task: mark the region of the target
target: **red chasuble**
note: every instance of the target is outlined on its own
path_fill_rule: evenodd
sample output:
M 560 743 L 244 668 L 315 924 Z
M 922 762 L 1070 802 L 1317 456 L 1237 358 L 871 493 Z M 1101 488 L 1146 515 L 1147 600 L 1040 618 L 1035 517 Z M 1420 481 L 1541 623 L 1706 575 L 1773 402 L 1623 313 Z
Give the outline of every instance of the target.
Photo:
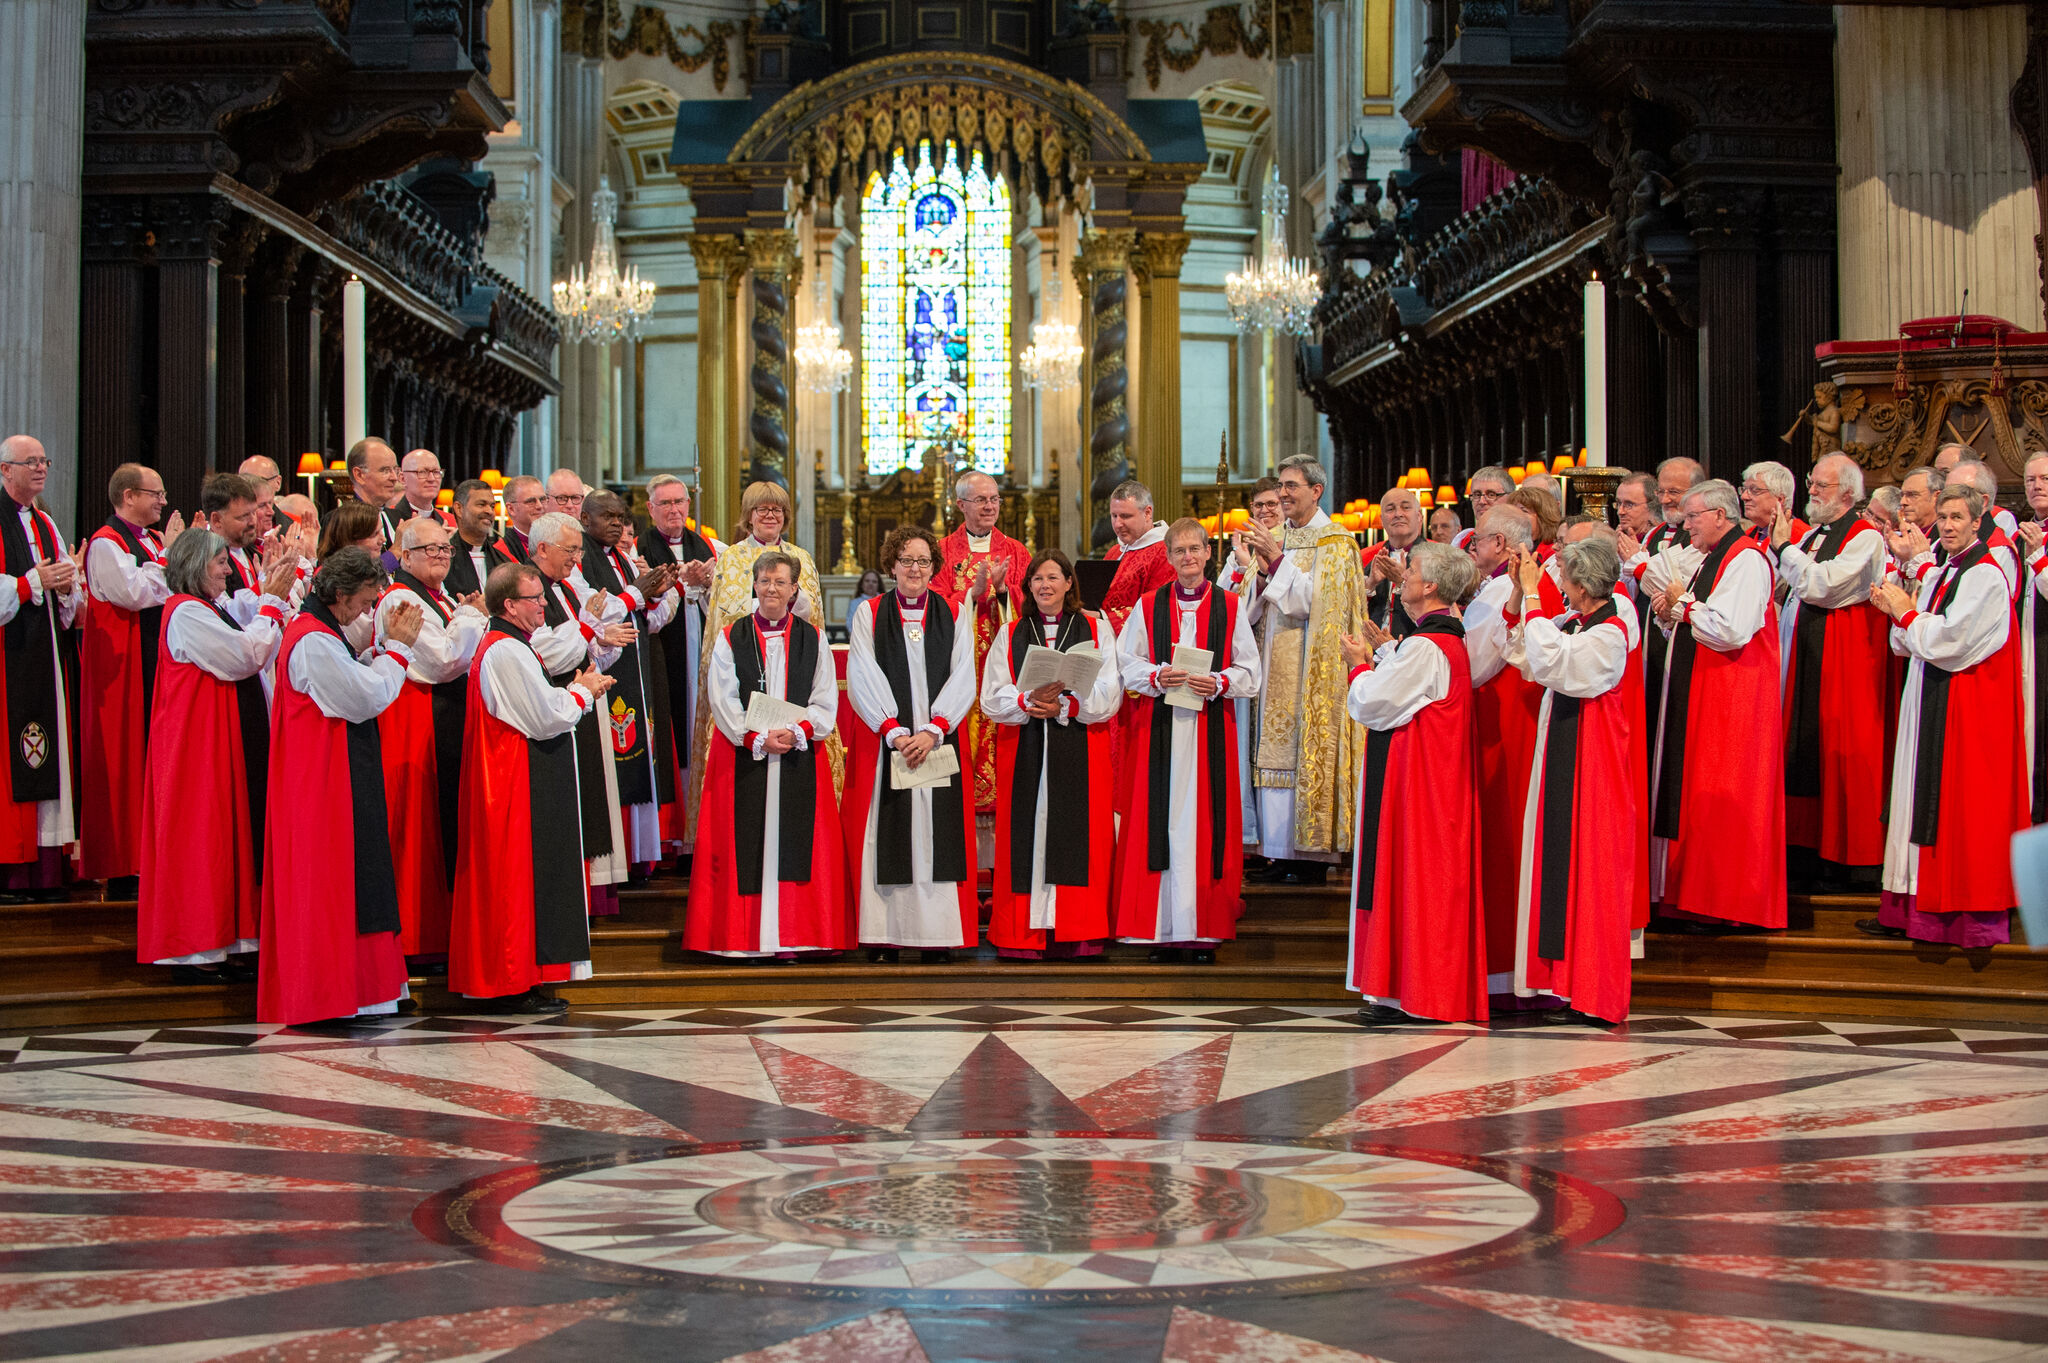
M 138 874 L 143 855 L 142 784 L 136 764 L 146 745 L 162 608 L 128 610 L 92 595 L 88 587 L 80 647 L 80 873 L 83 878 L 101 880 Z M 86 542 L 105 541 L 138 564 L 162 561 L 162 543 L 154 530 L 143 530 L 138 538 L 132 528 L 112 519 Z
M 1582 699 L 1552 693 L 1529 784 L 1536 807 L 1523 850 L 1529 874 L 1518 922 L 1518 953 L 1523 987 L 1565 999 L 1576 1010 L 1616 1023 L 1626 1020 L 1631 993 L 1630 932 L 1638 904 L 1646 904 L 1647 867 L 1631 856 L 1614 856 L 1614 830 L 1645 825 L 1638 799 L 1643 781 L 1631 711 L 1642 704 L 1636 652 L 1632 651 L 1621 682 L 1602 696 Z M 1561 627 L 1566 631 L 1626 628 L 1617 615 L 1617 598 L 1587 617 L 1574 617 Z
M 964 526 L 945 537 L 939 547 L 944 567 L 932 585 L 961 613 L 966 612 L 978 564 L 1008 564 L 1005 591 L 989 591 L 973 610 L 975 676 L 980 677 L 990 648 L 1003 624 L 1017 615 L 1026 596 L 1025 576 L 1032 555 L 1024 545 L 996 530 L 991 532 L 988 551 L 978 554 L 971 551 Z M 997 803 L 996 726 L 988 722 L 976 704 L 962 723 L 962 756 L 972 774 L 973 803 L 978 814 L 992 814 Z
M 579 759 L 574 730 L 536 742 L 486 709 L 479 677 L 490 649 L 532 647 L 511 625 L 497 617 L 477 648 L 468 676 L 456 889 L 450 926 L 449 989 L 478 999 L 520 995 L 539 984 L 569 980 L 575 962 L 589 959 L 586 870 L 576 809 Z
M 1484 915 L 1480 898 L 1478 762 L 1474 746 L 1473 691 L 1461 624 L 1442 613 L 1425 618 L 1413 636 L 1443 652 L 1451 673 L 1449 693 L 1394 730 L 1369 730 L 1362 779 L 1352 904 L 1352 954 L 1347 986 L 1373 998 L 1396 1001 L 1410 1015 L 1442 1021 L 1484 1021 L 1489 1015 Z
M 1092 941 L 1110 936 L 1110 896 L 1116 836 L 1111 738 L 1115 716 L 1099 724 L 1032 720 L 1024 725 L 996 725 L 997 791 L 993 893 L 988 939 L 1000 949 L 1044 951 L 1051 942 Z M 1047 814 L 1046 880 L 1055 887 L 1053 929 L 1031 928 L 1031 880 L 1040 771 L 1045 771 Z M 1105 654 L 1105 666 L 1116 666 L 1116 640 L 1107 622 L 1069 611 L 1060 624 L 1058 645 L 1068 648 L 1090 644 Z M 1016 624 L 1008 638 L 1012 680 L 1029 644 L 1044 642 L 1036 614 Z
M 161 644 L 156 674 L 155 724 L 140 781 L 143 801 L 137 960 L 146 963 L 230 948 L 238 941 L 257 939 L 260 888 L 239 687 L 193 664 L 175 661 Z M 213 611 L 214 607 L 196 597 L 179 593 L 166 602 L 162 619 L 166 628 L 177 610 Z
M 1128 714 L 1125 783 L 1128 799 L 1116 853 L 1114 935 L 1152 941 L 1159 931 L 1160 880 L 1170 865 L 1170 837 L 1166 826 L 1173 782 L 1193 779 L 1196 784 L 1196 836 L 1194 846 L 1179 851 L 1194 858 L 1197 893 L 1196 937 L 1232 941 L 1242 904 L 1243 844 L 1235 701 L 1226 694 L 1211 698 L 1199 711 L 1195 771 L 1173 771 L 1171 753 L 1173 718 L 1179 712 L 1158 696 L 1128 694 L 1119 714 Z M 1212 650 L 1217 674 L 1228 666 L 1240 599 L 1210 586 L 1195 613 L 1194 647 Z M 1158 588 L 1144 600 L 1152 661 L 1162 666 L 1170 664 L 1178 630 L 1173 584 Z
M 705 782 L 682 943 L 684 949 L 708 952 L 752 952 L 760 949 L 768 761 L 753 758 L 749 734 L 745 752 L 714 725 L 707 751 Z M 777 942 L 805 948 L 844 950 L 855 944 L 847 913 L 848 894 L 838 808 L 828 762 L 815 742 L 807 751 L 782 755 L 778 819 Z M 782 685 L 772 685 L 764 675 L 765 650 L 753 615 L 729 625 L 726 636 L 734 657 L 742 704 L 763 689 L 794 704 L 809 706 L 823 636 L 815 626 L 790 616 Z
M 401 920 L 400 945 L 407 956 L 447 953 L 452 896 L 443 839 L 436 727 L 436 688 L 408 677 L 397 698 L 378 719 L 389 836 Z M 378 598 L 404 586 L 446 626 L 451 615 L 425 588 L 396 582 Z M 458 694 L 463 682 L 449 684 Z M 455 727 L 455 740 L 459 744 L 460 727 Z
M 1888 618 L 1867 601 L 1832 610 L 1803 602 L 1796 605 L 1784 680 L 1786 827 L 1788 845 L 1814 849 L 1821 859 L 1849 866 L 1876 867 L 1884 862 L 1884 802 L 1887 783 L 1886 693 L 1889 661 Z M 1802 539 L 1802 549 L 1818 562 L 1831 561 L 1856 535 L 1880 533 L 1867 521 L 1846 515 Z
M 1743 647 L 1731 655 L 1696 643 L 1683 622 L 1671 638 L 1666 664 L 1668 699 L 1662 723 L 1663 747 L 1651 832 L 1668 840 L 1662 904 L 1687 913 L 1773 929 L 1787 926 L 1783 783 L 1774 777 L 1783 767 L 1778 627 L 1776 606 L 1768 606 L 1763 624 Z M 1703 560 L 1690 587 L 1696 599 L 1705 601 L 1730 566 L 1746 555 L 1764 556 L 1753 541 L 1733 530 Z
M 314 600 L 286 629 L 275 667 L 268 803 L 283 816 L 267 819 L 257 1020 L 292 1024 L 340 1017 L 398 998 L 407 980 L 397 936 L 398 918 L 386 830 L 375 721 L 354 725 L 328 716 L 290 681 L 290 661 L 300 641 L 316 631 L 342 637 L 326 608 Z

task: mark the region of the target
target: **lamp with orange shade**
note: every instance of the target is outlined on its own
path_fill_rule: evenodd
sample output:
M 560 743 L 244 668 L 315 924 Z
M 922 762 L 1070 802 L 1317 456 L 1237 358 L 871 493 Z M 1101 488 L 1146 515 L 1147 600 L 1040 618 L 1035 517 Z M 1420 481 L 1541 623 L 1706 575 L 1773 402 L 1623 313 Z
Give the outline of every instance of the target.
M 452 489 L 444 487 L 436 495 L 435 505 L 439 508 L 447 508 L 452 506 L 454 501 L 454 494 Z
M 1452 485 L 1443 485 L 1436 490 L 1435 497 L 1436 503 L 1441 506 L 1455 506 L 1459 500 L 1458 493 Z
M 317 506 L 317 488 L 318 480 L 324 468 L 324 462 L 321 454 L 317 452 L 303 452 L 297 466 L 297 474 L 307 482 L 307 498 Z
M 1552 464 L 1551 469 L 1552 474 L 1568 474 L 1575 466 L 1573 458 L 1569 455 L 1558 455 Z
M 1508 473 L 1514 483 L 1519 486 L 1525 478 L 1527 471 L 1523 466 L 1508 466 Z

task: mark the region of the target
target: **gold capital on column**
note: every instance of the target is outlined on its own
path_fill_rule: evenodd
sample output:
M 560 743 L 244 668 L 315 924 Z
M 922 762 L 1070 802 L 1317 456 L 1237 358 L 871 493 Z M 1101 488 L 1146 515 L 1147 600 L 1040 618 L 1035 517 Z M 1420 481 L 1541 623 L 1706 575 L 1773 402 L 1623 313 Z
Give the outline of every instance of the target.
M 1181 486 L 1180 272 L 1191 239 L 1188 233 L 1148 233 L 1139 239 L 1133 265 L 1139 278 L 1143 344 L 1140 357 L 1142 398 L 1136 444 L 1138 475 L 1152 491 L 1158 516 L 1170 522 L 1184 514 Z

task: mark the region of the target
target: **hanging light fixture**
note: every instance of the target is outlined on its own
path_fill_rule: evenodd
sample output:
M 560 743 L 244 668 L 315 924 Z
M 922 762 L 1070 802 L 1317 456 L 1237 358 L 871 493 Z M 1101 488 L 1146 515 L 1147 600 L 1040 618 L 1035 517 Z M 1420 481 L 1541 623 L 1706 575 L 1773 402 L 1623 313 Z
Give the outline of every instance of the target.
M 1042 319 L 1033 325 L 1031 343 L 1018 356 L 1018 367 L 1023 387 L 1055 394 L 1075 385 L 1084 350 L 1075 327 L 1060 316 L 1061 279 L 1057 271 L 1048 271 L 1042 299 Z
M 636 266 L 622 274 L 618 271 L 615 232 L 618 197 L 610 188 L 608 176 L 602 176 L 591 205 L 595 231 L 588 271 L 579 263 L 568 280 L 553 283 L 553 309 L 563 322 L 563 341 L 608 345 L 623 340 L 639 339 L 642 321 L 653 308 L 655 289 L 653 282 L 641 279 Z
M 1241 334 L 1265 331 L 1304 337 L 1311 334 L 1314 308 L 1322 290 L 1319 274 L 1305 260 L 1289 258 L 1286 253 L 1285 228 L 1289 196 L 1275 163 L 1262 198 L 1264 225 L 1261 257 L 1246 259 L 1244 271 L 1227 275 L 1225 293 L 1232 320 Z
M 831 313 L 829 281 L 825 259 L 821 252 L 815 275 L 815 320 L 799 328 L 796 355 L 800 384 L 808 391 L 825 394 L 843 392 L 849 387 L 853 368 L 853 357 L 843 345 L 841 327 Z

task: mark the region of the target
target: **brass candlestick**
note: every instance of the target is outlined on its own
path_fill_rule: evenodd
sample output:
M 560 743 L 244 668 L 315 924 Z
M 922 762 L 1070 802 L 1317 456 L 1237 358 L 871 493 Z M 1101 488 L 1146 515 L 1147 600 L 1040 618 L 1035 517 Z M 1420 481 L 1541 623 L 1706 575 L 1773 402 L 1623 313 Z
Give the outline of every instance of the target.
M 1577 494 L 1581 511 L 1598 517 L 1606 524 L 1609 509 L 1621 483 L 1630 475 L 1629 470 L 1607 466 L 1581 466 L 1556 476 L 1565 487 L 1568 494 Z

